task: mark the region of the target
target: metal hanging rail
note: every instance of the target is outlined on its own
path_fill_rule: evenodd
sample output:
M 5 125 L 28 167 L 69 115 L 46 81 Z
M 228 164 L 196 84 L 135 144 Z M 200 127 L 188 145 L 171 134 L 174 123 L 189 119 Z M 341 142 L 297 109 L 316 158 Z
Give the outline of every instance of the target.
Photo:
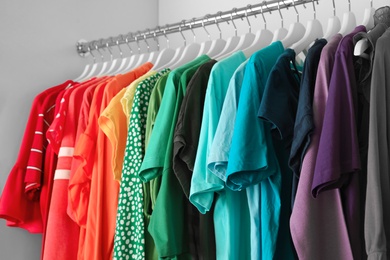
M 209 14 L 199 18 L 194 18 L 190 20 L 184 20 L 178 23 L 168 24 L 164 26 L 158 26 L 153 30 L 148 29 L 134 33 L 130 33 L 113 37 L 86 42 L 77 41 L 77 52 L 82 56 L 93 50 L 124 44 L 132 42 L 146 41 L 146 39 L 154 38 L 165 35 L 180 32 L 210 25 L 214 25 L 223 22 L 230 22 L 231 20 L 242 19 L 259 14 L 275 11 L 282 9 L 310 3 L 318 2 L 318 0 L 272 0 L 270 1 L 264 1 L 258 4 L 250 5 L 240 8 L 235 8 L 231 11 L 219 12 L 215 14 Z

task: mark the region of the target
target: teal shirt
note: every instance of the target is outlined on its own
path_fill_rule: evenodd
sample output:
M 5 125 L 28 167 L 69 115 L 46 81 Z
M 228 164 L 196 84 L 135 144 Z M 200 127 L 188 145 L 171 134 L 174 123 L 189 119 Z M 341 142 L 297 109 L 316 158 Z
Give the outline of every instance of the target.
M 228 189 L 224 189 L 224 182 L 210 171 L 207 168 L 207 160 L 218 124 L 227 91 L 230 84 L 234 84 L 240 82 L 240 78 L 242 67 L 238 70 L 237 69 L 246 59 L 241 51 L 215 64 L 211 72 L 205 99 L 199 143 L 194 168 L 193 177 L 191 182 L 190 201 L 197 207 L 200 212 L 204 213 L 210 210 L 211 206 L 215 203 L 214 214 L 214 225 L 216 241 L 216 255 L 217 259 L 250 259 L 250 236 L 249 213 L 248 205 L 245 191 L 239 192 L 232 191 Z M 214 201 L 214 192 L 218 192 L 218 195 Z
M 240 65 L 231 79 L 229 85 L 224 102 L 215 136 L 211 146 L 209 155 L 207 159 L 207 165 L 209 170 L 218 177 L 225 182 L 226 180 L 226 173 L 231 144 L 238 105 L 241 88 L 246 65 L 248 60 Z
M 276 42 L 252 55 L 247 65 L 240 94 L 236 119 L 228 163 L 226 185 L 233 190 L 239 190 L 247 188 L 248 200 L 251 217 L 251 255 L 252 259 L 274 259 L 275 250 L 277 241 L 280 213 L 281 171 L 275 153 L 272 140 L 270 125 L 263 121 L 257 118 L 257 114 L 261 101 L 265 85 L 271 70 L 276 61 L 285 49 L 280 42 Z
M 224 182 L 209 171 L 207 167 L 207 160 L 212 143 L 218 124 L 223 104 L 231 77 L 240 64 L 244 62 L 246 58 L 242 51 L 240 51 L 216 63 L 212 69 L 209 80 L 205 98 L 204 109 L 197 152 L 197 154 L 194 165 L 193 176 L 191 181 L 190 200 L 198 209 L 203 214 L 210 210 L 214 199 L 214 192 L 224 189 Z

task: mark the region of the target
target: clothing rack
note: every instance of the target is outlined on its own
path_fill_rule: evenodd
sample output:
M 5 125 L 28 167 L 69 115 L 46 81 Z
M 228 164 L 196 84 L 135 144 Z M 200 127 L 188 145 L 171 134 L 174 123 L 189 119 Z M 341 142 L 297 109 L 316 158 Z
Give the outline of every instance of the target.
M 234 8 L 230 11 L 219 12 L 214 14 L 209 14 L 202 17 L 196 18 L 162 26 L 158 26 L 152 30 L 148 29 L 134 33 L 130 33 L 113 37 L 86 42 L 82 41 L 77 42 L 77 52 L 82 56 L 83 56 L 92 50 L 95 50 L 132 42 L 137 42 L 137 45 L 140 40 L 144 40 L 147 44 L 146 39 L 154 38 L 157 42 L 156 37 L 161 36 L 165 36 L 168 42 L 167 34 L 177 33 L 177 32 L 181 33 L 184 39 L 184 43 L 186 44 L 185 38 L 182 33 L 182 31 L 191 30 L 193 29 L 210 25 L 214 25 L 218 26 L 219 23 L 224 22 L 230 23 L 228 22 L 238 19 L 246 19 L 250 16 L 256 16 L 258 13 L 262 15 L 266 27 L 266 21 L 263 13 L 275 11 L 282 9 L 287 9 L 290 7 L 294 8 L 297 16 L 297 20 L 299 21 L 299 14 L 295 7 L 299 5 L 304 5 L 308 3 L 315 5 L 316 1 L 318 5 L 318 0 L 285 0 L 287 1 L 274 0 L 270 1 L 264 1 L 258 4 L 250 5 L 240 8 Z

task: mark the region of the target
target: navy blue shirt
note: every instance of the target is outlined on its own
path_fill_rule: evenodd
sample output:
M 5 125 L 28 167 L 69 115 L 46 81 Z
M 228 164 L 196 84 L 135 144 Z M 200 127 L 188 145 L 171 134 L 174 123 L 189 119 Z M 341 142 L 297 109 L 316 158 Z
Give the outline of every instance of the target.
M 280 56 L 272 69 L 266 84 L 258 113 L 258 117 L 271 124 L 272 141 L 275 149 L 275 153 L 281 170 L 281 189 L 280 194 L 281 210 L 279 224 L 279 231 L 276 244 L 275 259 L 286 259 L 283 252 L 291 252 L 290 256 L 295 254 L 292 242 L 291 235 L 281 234 L 282 231 L 290 230 L 289 221 L 291 214 L 291 197 L 292 181 L 293 175 L 288 163 L 291 146 L 294 130 L 294 124 L 297 110 L 300 82 L 300 73 L 295 65 L 295 51 L 291 49 L 287 49 Z
M 305 60 L 300 86 L 297 111 L 295 121 L 294 130 L 289 160 L 289 165 L 294 174 L 292 186 L 292 203 L 293 203 L 295 196 L 303 160 L 310 143 L 310 136 L 314 129 L 313 110 L 313 97 L 317 71 L 322 50 L 327 42 L 324 38 L 316 41 L 312 47 L 309 50 Z

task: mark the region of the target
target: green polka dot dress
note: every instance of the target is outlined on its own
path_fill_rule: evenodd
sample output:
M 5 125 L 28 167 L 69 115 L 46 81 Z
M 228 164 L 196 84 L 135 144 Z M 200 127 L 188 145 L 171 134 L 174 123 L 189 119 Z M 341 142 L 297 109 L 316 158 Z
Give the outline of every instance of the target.
M 145 150 L 144 143 L 147 114 L 149 98 L 157 80 L 170 70 L 166 69 L 140 82 L 136 89 L 135 93 L 130 117 L 126 147 L 124 159 L 118 204 L 116 228 L 114 243 L 114 259 L 118 260 L 125 259 L 145 259 L 144 214 L 143 184 L 137 175 L 142 162 Z

